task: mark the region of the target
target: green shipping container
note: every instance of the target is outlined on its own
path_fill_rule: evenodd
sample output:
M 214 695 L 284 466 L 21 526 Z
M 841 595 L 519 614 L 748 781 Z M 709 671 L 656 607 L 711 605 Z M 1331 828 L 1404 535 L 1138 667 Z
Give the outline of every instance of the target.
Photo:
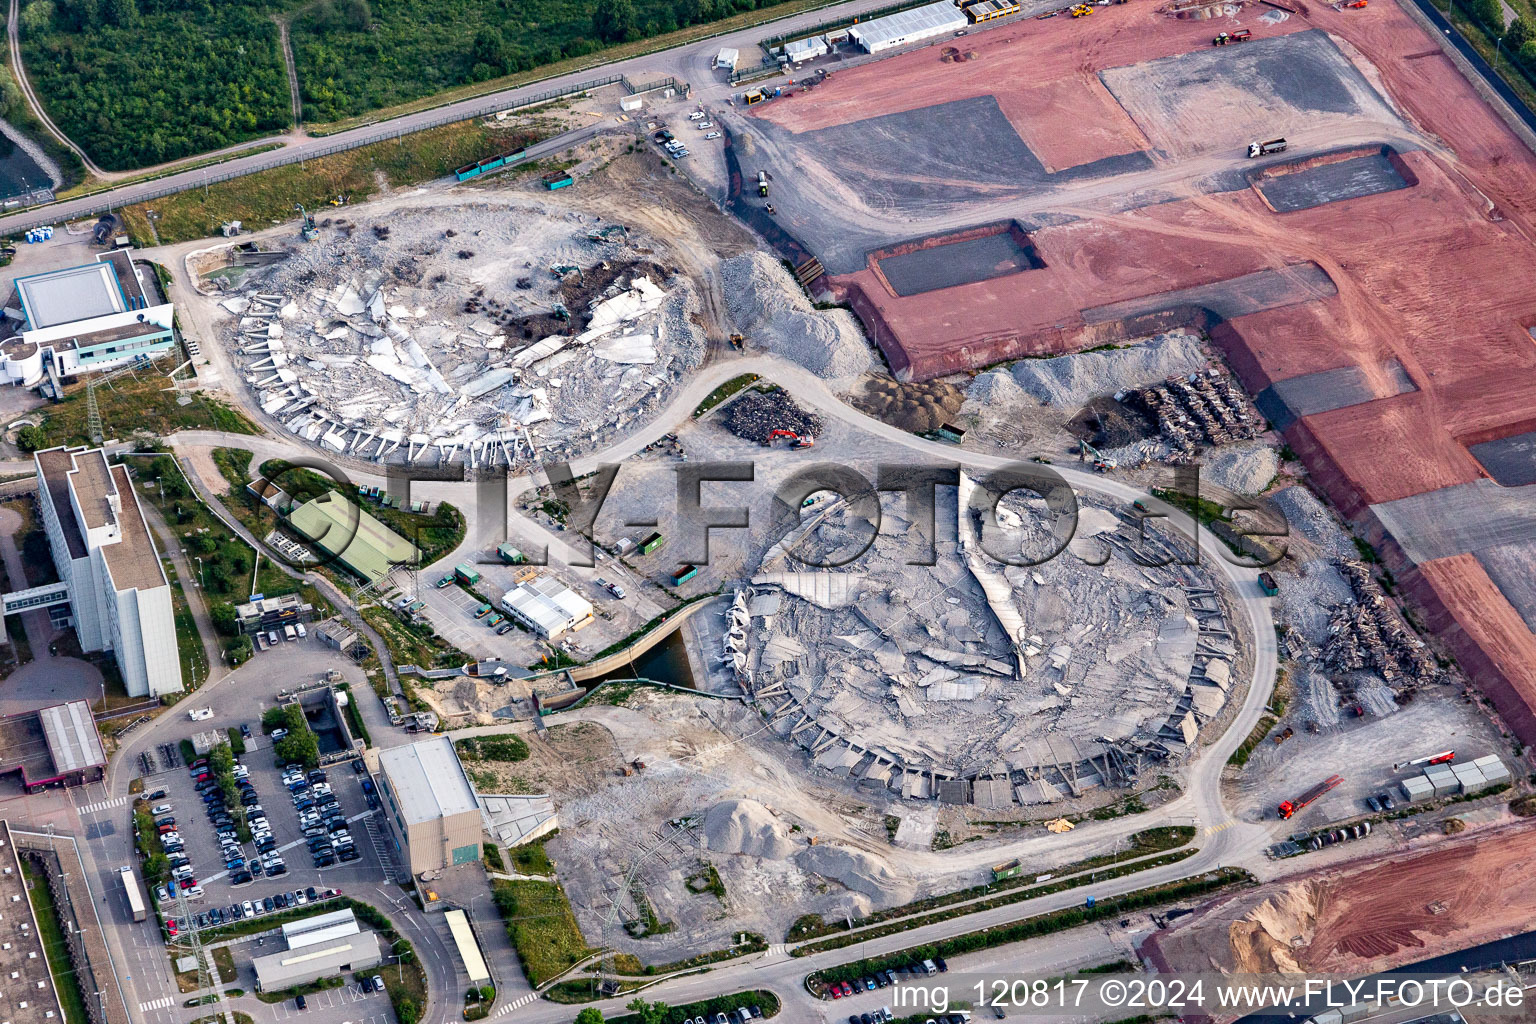
M 467 585 L 473 585 L 479 582 L 482 575 L 467 563 L 460 563 L 454 567 L 454 575 L 462 582 Z

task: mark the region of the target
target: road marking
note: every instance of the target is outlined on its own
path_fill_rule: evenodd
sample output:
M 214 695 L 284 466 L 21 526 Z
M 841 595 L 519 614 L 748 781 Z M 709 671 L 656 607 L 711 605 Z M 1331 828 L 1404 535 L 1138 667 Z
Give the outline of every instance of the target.
M 149 1012 L 165 1008 L 171 1006 L 175 1001 L 174 997 L 167 996 L 154 1001 L 142 1003 L 140 1005 L 141 1012 Z
M 1236 819 L 1229 819 L 1224 823 L 1206 828 L 1204 834 L 1208 836 L 1218 833 L 1232 827 L 1238 823 Z
M 528 992 L 502 1007 L 493 1015 L 498 1017 L 506 1014 L 531 1002 L 535 1001 L 538 997 L 537 992 Z
M 124 796 L 96 802 L 78 808 L 78 812 L 84 814 L 93 813 L 118 807 L 125 805 L 128 801 L 128 797 Z

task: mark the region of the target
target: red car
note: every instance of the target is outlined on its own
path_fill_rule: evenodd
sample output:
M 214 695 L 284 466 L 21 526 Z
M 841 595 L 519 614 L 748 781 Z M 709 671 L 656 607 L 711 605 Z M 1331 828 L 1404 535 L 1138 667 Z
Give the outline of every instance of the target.
M 828 991 L 832 999 L 835 1000 L 841 998 L 842 994 L 839 984 L 834 983 L 828 986 Z
M 195 777 L 194 782 L 200 782 L 207 781 L 211 776 L 206 772 L 202 772 Z
M 168 935 L 173 938 L 177 935 L 178 931 L 177 923 L 175 919 L 168 919 L 166 923 L 166 927 Z
M 840 987 L 841 995 L 846 997 L 853 995 L 853 990 L 847 981 L 840 983 Z
M 180 881 L 180 885 L 183 890 L 189 890 L 198 884 L 196 877 L 188 877 Z

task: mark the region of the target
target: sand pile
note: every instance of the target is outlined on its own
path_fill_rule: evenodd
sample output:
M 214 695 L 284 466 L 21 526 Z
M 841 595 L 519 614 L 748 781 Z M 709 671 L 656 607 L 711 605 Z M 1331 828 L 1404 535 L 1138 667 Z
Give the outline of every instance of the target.
M 1202 468 L 1202 478 L 1216 485 L 1241 494 L 1257 495 L 1277 476 L 1280 466 L 1279 454 L 1276 449 L 1257 439 L 1214 451 L 1210 454 L 1206 463 Z
M 1041 403 L 1070 407 L 1084 405 L 1092 398 L 1126 389 L 1155 384 L 1174 374 L 1188 374 L 1204 368 L 1208 362 L 1195 336 L 1184 332 L 1156 335 L 1145 342 L 1125 348 L 1016 362 L 1009 369 L 1020 388 Z
M 911 898 L 913 891 L 911 885 L 897 878 L 885 862 L 866 852 L 828 845 L 807 846 L 793 859 L 802 869 L 833 880 L 855 892 L 862 893 L 878 900 L 884 905 L 904 903 Z
M 1230 924 L 1229 931 L 1233 973 L 1300 972 L 1302 969 L 1293 950 L 1308 945 L 1312 940 L 1317 925 L 1319 900 L 1323 893 L 1321 886 L 1309 882 L 1288 887 L 1257 905 L 1241 919 Z
M 725 801 L 714 805 L 705 815 L 704 826 L 705 845 L 712 851 L 727 854 L 742 854 L 774 860 L 786 859 L 795 851 L 795 845 L 788 837 L 788 831 L 765 806 L 755 801 L 741 799 Z
M 816 311 L 794 279 L 771 255 L 758 251 L 721 262 L 721 272 L 732 315 L 739 329 L 757 344 L 782 355 L 825 379 L 853 378 L 869 370 L 874 359 L 857 319 L 847 310 Z
M 887 377 L 878 377 L 867 381 L 862 392 L 852 397 L 852 403 L 862 411 L 882 421 L 902 429 L 919 433 L 935 429 L 949 421 L 961 410 L 967 394 L 953 384 L 937 380 L 920 383 L 903 383 Z

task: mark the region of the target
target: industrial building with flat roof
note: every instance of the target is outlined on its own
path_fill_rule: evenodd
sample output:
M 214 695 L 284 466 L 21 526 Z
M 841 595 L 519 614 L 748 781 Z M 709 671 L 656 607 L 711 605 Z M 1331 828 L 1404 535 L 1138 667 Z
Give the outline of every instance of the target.
M 383 959 L 377 935 L 361 929 L 351 908 L 285 924 L 281 929 L 287 950 L 253 958 L 252 963 L 256 974 L 258 991 L 273 992 L 309 983 L 321 978 L 377 966 Z
M 287 522 L 322 554 L 331 557 L 345 569 L 369 583 L 377 582 L 397 566 L 419 562 L 420 552 L 416 546 L 395 533 L 367 512 L 333 490 L 292 509 Z
M 108 464 L 104 450 L 55 448 L 34 453 L 41 514 L 60 582 L 0 596 L 4 614 L 13 614 L 26 609 L 68 603 L 82 650 L 109 651 L 114 654 L 128 696 L 155 696 L 183 690 L 170 588 L 126 468 Z
M 141 356 L 156 357 L 174 348 L 174 304 L 159 301 L 157 281 L 147 285 L 126 249 L 98 255 L 96 262 L 53 270 L 15 280 L 16 305 L 8 308 L 10 323 L 20 323 L 16 334 L 0 342 L 0 382 L 32 387 L 47 382 L 55 386 L 62 377 L 117 367 Z
M 966 15 L 949 0 L 896 13 L 852 26 L 849 30 L 850 37 L 866 51 L 872 53 L 951 33 L 968 27 L 970 23 Z
M 552 639 L 568 631 L 582 628 L 591 622 L 594 616 L 593 605 L 552 576 L 541 576 L 521 583 L 503 595 L 501 605 L 505 611 L 544 639 Z
M 397 848 L 401 850 L 413 875 L 479 860 L 482 853 L 482 816 L 479 800 L 448 736 L 438 736 L 415 743 L 386 749 L 379 753 L 380 777 Z
M 19 856 L 7 821 L 0 819 L 0 1022 L 7 1024 L 65 1024 L 36 919 L 20 868 Z M 61 949 L 58 955 L 68 957 Z
M 53 784 L 77 785 L 103 780 L 107 759 L 90 705 L 85 700 L 71 702 L 0 718 L 0 775 L 19 771 L 24 789 L 30 790 Z

